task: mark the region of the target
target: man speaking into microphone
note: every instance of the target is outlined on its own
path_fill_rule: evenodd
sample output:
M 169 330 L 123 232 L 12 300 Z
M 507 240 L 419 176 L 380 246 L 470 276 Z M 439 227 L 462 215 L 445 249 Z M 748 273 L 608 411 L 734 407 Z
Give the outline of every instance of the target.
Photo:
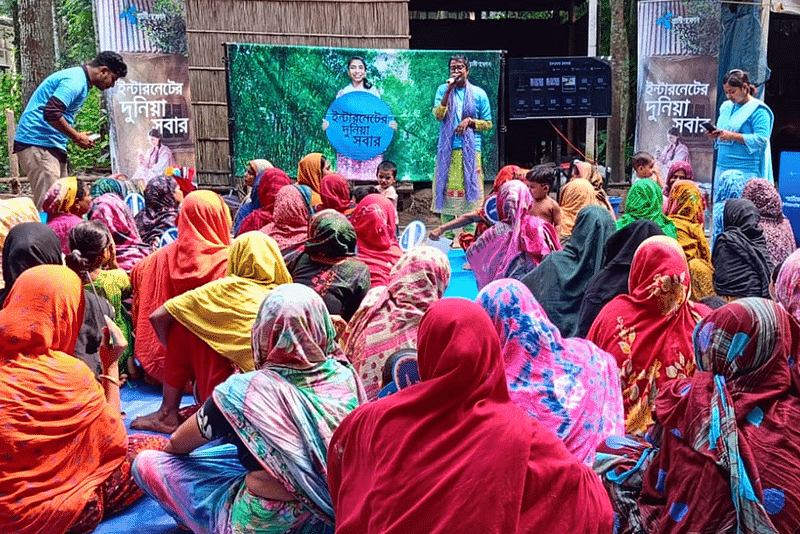
M 449 68 L 450 77 L 438 87 L 435 98 L 433 113 L 436 119 L 441 122 L 437 150 L 436 165 L 433 187 L 432 211 L 441 215 L 442 223 L 446 223 L 463 214 L 481 208 L 483 201 L 483 183 L 484 179 L 481 162 L 481 135 L 478 133 L 492 129 L 491 108 L 486 91 L 468 82 L 469 62 L 466 56 L 458 54 L 450 57 Z M 464 231 L 475 231 L 466 227 Z

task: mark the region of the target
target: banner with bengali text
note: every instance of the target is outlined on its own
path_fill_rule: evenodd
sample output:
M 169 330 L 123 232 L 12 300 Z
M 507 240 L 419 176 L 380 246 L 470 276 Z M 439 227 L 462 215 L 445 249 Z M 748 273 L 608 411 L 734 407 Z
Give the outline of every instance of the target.
M 712 141 L 705 135 L 704 123 L 713 123 L 717 114 L 716 107 L 719 35 L 721 31 L 720 18 L 720 0 L 648 1 L 638 2 L 638 83 L 636 149 L 649 152 L 655 157 L 662 177 L 666 179 L 670 166 L 680 160 L 691 164 L 695 178 L 705 189 L 709 188 L 713 173 L 714 154 Z
M 156 163 L 167 159 L 170 165 L 194 167 L 195 163 L 186 41 L 184 4 L 180 1 L 156 2 L 145 0 L 94 0 L 99 49 L 120 52 L 129 68 L 127 76 L 118 80 L 114 88 L 106 92 L 110 126 L 110 144 L 113 172 L 147 180 L 161 173 L 161 167 Z

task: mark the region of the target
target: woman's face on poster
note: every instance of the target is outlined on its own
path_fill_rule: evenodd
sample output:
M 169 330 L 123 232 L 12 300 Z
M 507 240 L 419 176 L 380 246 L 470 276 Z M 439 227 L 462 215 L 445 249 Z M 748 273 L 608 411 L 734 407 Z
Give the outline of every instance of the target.
M 726 97 L 730 100 L 735 104 L 742 104 L 746 102 L 749 94 L 748 88 L 744 86 L 742 87 L 737 87 L 726 84 L 723 85 Z
M 155 148 L 156 147 L 159 145 L 160 139 L 156 137 L 152 136 L 148 136 L 149 142 L 151 147 Z
M 670 134 L 668 134 L 668 141 L 670 145 L 674 145 L 677 144 L 678 140 L 678 137 L 674 135 Z
M 364 63 L 359 59 L 352 59 L 348 66 L 348 73 L 352 82 L 356 84 L 362 83 L 366 75 L 366 67 Z

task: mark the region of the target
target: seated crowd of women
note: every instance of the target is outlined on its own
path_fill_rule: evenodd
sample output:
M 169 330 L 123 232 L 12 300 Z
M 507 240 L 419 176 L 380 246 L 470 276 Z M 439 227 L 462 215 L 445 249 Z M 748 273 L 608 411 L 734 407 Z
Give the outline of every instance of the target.
M 252 196 L 233 216 L 223 198 L 209 190 L 181 194 L 168 176 L 147 184 L 145 217 L 133 217 L 123 200 L 126 182 L 114 179 L 88 187 L 72 177 L 57 182 L 45 203 L 50 224 L 42 224 L 24 198 L 1 202 L 3 287 L 0 304 L 0 474 L 0 531 L 85 533 L 146 493 L 180 524 L 196 533 L 276 532 L 402 533 L 413 532 L 796 532 L 800 515 L 800 369 L 800 252 L 782 240 L 786 222 L 773 189 L 765 180 L 749 180 L 740 197 L 724 200 L 721 229 L 711 252 L 705 237 L 701 190 L 690 180 L 671 180 L 668 192 L 649 179 L 638 180 L 629 191 L 624 215 L 617 220 L 592 168 L 576 164 L 575 185 L 562 188 L 560 229 L 534 215 L 538 191 L 515 170 L 497 184 L 499 222 L 463 242 L 480 288 L 476 301 L 442 298 L 452 275 L 445 254 L 424 244 L 402 253 L 398 246 L 395 207 L 379 193 L 353 202 L 345 179 L 325 172 L 325 159 L 314 153 L 300 161 L 297 183 L 263 159 L 249 163 Z M 137 375 L 164 388 L 160 409 L 131 422 L 131 429 L 163 433 L 126 435 L 120 408 L 120 377 Z M 416 360 L 417 385 L 398 384 L 396 368 L 408 353 Z M 174 224 L 178 238 L 159 249 L 155 237 Z M 181 396 L 192 391 L 198 404 L 181 409 Z

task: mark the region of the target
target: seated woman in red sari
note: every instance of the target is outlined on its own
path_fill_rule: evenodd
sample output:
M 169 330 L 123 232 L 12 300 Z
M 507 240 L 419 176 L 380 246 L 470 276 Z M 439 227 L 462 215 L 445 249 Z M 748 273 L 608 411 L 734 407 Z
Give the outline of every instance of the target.
M 157 412 L 138 418 L 131 423 L 131 428 L 169 433 L 175 430 L 181 422 L 178 413 L 182 391 L 187 382 L 193 382 L 196 399 L 200 404 L 209 397 L 214 388 L 236 371 L 247 372 L 254 369 L 250 340 L 250 331 L 260 305 L 269 291 L 279 285 L 292 282 L 276 242 L 260 232 L 248 232 L 236 238 L 229 250 L 226 276 L 170 299 L 149 317 L 159 341 L 166 347 L 165 372 L 162 404 Z
M 177 219 L 178 239 L 144 259 L 135 266 L 130 275 L 134 298 L 131 315 L 136 339 L 134 355 L 150 379 L 160 383 L 164 381 L 164 364 L 165 352 L 150 324 L 149 316 L 169 299 L 225 275 L 230 241 L 231 218 L 229 210 L 220 196 L 210 191 L 195 191 L 186 196 Z
M 652 411 L 658 390 L 671 380 L 693 376 L 695 369 L 691 336 L 698 321 L 710 311 L 706 306 L 688 301 L 691 284 L 689 269 L 682 249 L 675 239 L 665 236 L 655 236 L 644 240 L 635 253 L 631 264 L 628 293 L 614 297 L 602 310 L 590 328 L 587 339 L 614 356 L 619 364 L 626 420 L 626 434 L 643 434 L 652 423 Z
M 356 232 L 344 215 L 332 209 L 326 209 L 314 215 L 311 220 L 308 232 L 308 238 L 301 248 L 286 255 L 285 262 L 293 281 L 311 287 L 322 297 L 330 314 L 341 317 L 345 321 L 349 321 L 358 308 L 370 288 L 370 275 L 368 266 L 355 258 L 356 250 Z
M 441 534 L 454 532 L 507 534 L 543 532 L 582 534 L 612 532 L 612 507 L 599 479 L 590 468 L 572 456 L 558 437 L 510 402 L 498 337 L 485 311 L 477 304 L 461 299 L 445 299 L 432 305 L 420 322 L 418 356 L 419 372 L 422 382 L 381 400 L 361 406 L 344 419 L 333 435 L 328 450 L 328 482 L 339 534 L 396 534 L 423 531 L 428 534 Z
M 320 209 L 333 209 L 342 214 L 348 216 L 355 210 L 355 206 L 352 201 L 352 197 L 349 183 L 343 176 L 334 173 L 324 176 L 321 181 L 321 188 L 320 193 L 322 205 Z
M 120 331 L 108 318 L 100 351 L 102 364 L 101 385 L 87 365 L 72 356 L 84 313 L 84 293 L 79 277 L 64 266 L 40 265 L 24 271 L 12 286 L 5 309 L 0 310 L 0 426 L 2 489 L 0 496 L 0 531 L 19 534 L 40 533 L 90 532 L 107 516 L 119 511 L 144 495 L 131 478 L 131 463 L 137 453 L 144 448 L 161 448 L 168 442 L 164 438 L 152 436 L 127 436 L 121 420 L 117 360 L 127 345 Z
M 285 172 L 276 168 L 269 168 L 259 173 L 254 186 L 254 192 L 250 195 L 256 197 L 249 205 L 250 211 L 241 221 L 235 231 L 235 235 L 237 236 L 249 231 L 259 230 L 274 220 L 273 216 L 278 192 L 282 187 L 291 184 L 291 180 Z
M 676 379 L 663 387 L 655 401 L 655 425 L 651 434 L 652 445 L 611 437 L 598 451 L 596 471 L 602 475 L 618 515 L 621 532 L 648 533 L 796 533 L 800 516 L 800 431 L 794 422 L 800 420 L 800 373 L 795 358 L 800 352 L 800 326 L 780 305 L 762 298 L 743 298 L 713 311 L 700 322 L 692 335 L 698 372 L 690 379 Z
M 394 205 L 389 199 L 379 194 L 369 194 L 359 203 L 350 220 L 355 229 L 357 238 L 357 258 L 369 266 L 371 278 L 371 284 L 373 288 L 386 284 L 392 267 L 396 264 L 402 254 L 396 239 L 397 215 Z
M 311 189 L 306 185 L 290 184 L 280 188 L 276 197 L 271 221 L 264 226 L 260 230 L 274 239 L 284 255 L 295 250 L 304 243 L 308 235 L 308 224 L 313 211 L 311 204 Z

